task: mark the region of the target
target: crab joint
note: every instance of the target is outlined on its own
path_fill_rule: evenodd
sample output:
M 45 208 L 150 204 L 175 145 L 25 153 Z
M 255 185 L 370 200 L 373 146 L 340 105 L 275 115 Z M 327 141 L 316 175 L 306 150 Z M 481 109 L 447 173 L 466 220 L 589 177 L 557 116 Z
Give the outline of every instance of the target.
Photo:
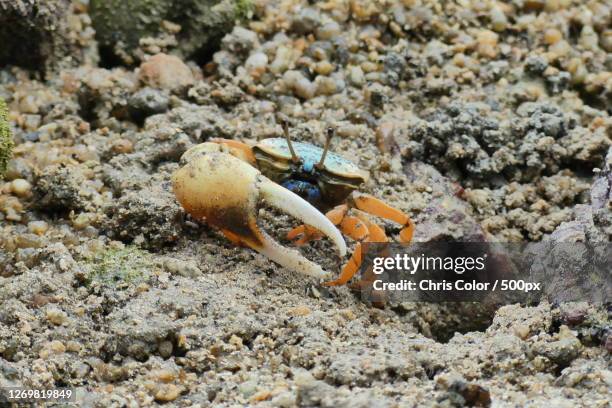
M 173 176 L 173 190 L 182 207 L 195 218 L 218 228 L 232 241 L 244 244 L 261 253 L 277 263 L 289 269 L 311 276 L 322 278 L 329 276 L 321 267 L 305 258 L 296 250 L 285 248 L 275 241 L 257 225 L 257 205 L 260 199 L 281 210 L 316 228 L 331 239 L 337 247 L 341 256 L 346 255 L 346 245 L 338 229 L 321 213 L 299 196 L 271 181 L 250 165 L 230 154 L 200 145 L 185 153 L 186 165 L 178 170 Z

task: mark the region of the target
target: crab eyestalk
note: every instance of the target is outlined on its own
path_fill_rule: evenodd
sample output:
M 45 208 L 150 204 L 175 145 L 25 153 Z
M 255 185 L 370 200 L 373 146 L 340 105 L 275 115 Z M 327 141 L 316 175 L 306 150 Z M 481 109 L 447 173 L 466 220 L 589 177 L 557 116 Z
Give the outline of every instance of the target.
M 323 169 L 324 167 L 325 160 L 330 146 L 331 140 L 335 134 L 336 133 L 336 129 L 335 128 L 330 126 L 327 130 L 327 135 L 325 144 L 324 149 L 319 162 L 315 165 L 318 169 Z
M 282 125 L 285 138 L 291 155 L 292 161 L 294 163 L 298 163 L 301 161 L 300 160 L 296 153 L 292 144 L 291 139 L 289 133 L 289 125 L 287 120 L 283 119 L 282 121 Z
M 182 161 L 188 163 L 173 174 L 173 190 L 179 202 L 187 212 L 195 218 L 218 228 L 232 241 L 247 245 L 288 269 L 319 278 L 330 277 L 320 266 L 307 259 L 295 250 L 283 247 L 257 225 L 258 202 L 262 200 L 273 206 L 290 214 L 305 223 L 313 226 L 331 239 L 337 247 L 341 256 L 346 255 L 346 245 L 342 236 L 336 227 L 321 213 L 309 203 L 297 195 L 273 182 L 247 163 L 224 151 L 222 147 L 213 143 L 204 143 L 193 148 L 185 153 Z

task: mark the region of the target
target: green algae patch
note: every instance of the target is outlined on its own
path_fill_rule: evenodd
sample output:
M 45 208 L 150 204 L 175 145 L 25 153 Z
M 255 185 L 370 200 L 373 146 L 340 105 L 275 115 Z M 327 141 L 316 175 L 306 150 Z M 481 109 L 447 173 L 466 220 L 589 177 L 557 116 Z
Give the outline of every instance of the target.
M 104 286 L 123 287 L 147 282 L 157 266 L 151 254 L 134 246 L 127 246 L 120 249 L 108 249 L 93 256 L 86 262 L 86 266 L 89 271 L 86 275 L 86 283 L 88 286 L 99 285 Z
M 5 102 L 0 98 L 0 179 L 3 177 L 8 165 L 8 163 L 12 155 L 12 151 L 14 147 L 14 142 L 13 142 L 9 124 L 8 121 L 8 110 Z
M 236 19 L 243 20 L 252 18 L 251 17 L 254 9 L 254 5 L 252 0 L 235 0 L 235 9 L 234 7 Z

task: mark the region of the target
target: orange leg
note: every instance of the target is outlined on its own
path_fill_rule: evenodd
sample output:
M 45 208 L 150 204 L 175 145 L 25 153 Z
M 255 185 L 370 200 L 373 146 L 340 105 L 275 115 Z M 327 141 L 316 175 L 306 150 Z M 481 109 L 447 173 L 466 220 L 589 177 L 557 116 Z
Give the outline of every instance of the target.
M 347 215 L 350 207 L 375 216 L 393 221 L 403 226 L 400 232 L 400 241 L 407 243 L 411 241 L 415 226 L 409 216 L 378 199 L 370 195 L 354 193 L 349 202 L 351 206 L 344 204 L 336 207 L 326 214 L 333 224 L 339 227 L 340 231 L 358 242 L 352 256 L 342 269 L 340 276 L 335 280 L 322 284 L 326 286 L 336 286 L 346 284 L 357 272 L 362 263 L 362 242 L 389 242 L 384 229 L 372 222 L 363 214 Z M 295 228 L 288 233 L 288 238 L 293 239 L 300 237 L 296 242 L 297 245 L 302 245 L 314 239 L 318 239 L 322 236 L 317 230 L 307 225 L 302 225 Z
M 366 224 L 360 219 L 358 217 L 345 215 L 340 221 L 339 226 L 342 233 L 358 241 L 354 251 L 350 259 L 344 266 L 339 277 L 332 281 L 323 283 L 324 286 L 336 286 L 345 284 L 357 273 L 362 262 L 362 247 L 361 242 L 369 240 L 370 233 Z
M 399 210 L 392 207 L 385 203 L 381 200 L 368 194 L 354 193 L 352 199 L 356 208 L 372 215 L 393 221 L 403 226 L 403 228 L 400 232 L 400 241 L 406 243 L 410 242 L 414 233 L 415 225 L 408 215 Z

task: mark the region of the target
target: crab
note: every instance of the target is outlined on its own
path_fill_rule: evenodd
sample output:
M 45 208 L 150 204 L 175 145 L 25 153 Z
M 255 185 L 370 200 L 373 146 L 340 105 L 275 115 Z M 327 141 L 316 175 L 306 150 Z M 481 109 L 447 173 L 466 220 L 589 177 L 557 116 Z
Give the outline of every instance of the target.
M 371 195 L 358 192 L 358 188 L 368 180 L 368 174 L 346 159 L 328 150 L 336 128 L 328 127 L 324 149 L 304 142 L 291 142 L 287 123 L 283 122 L 284 138 L 265 138 L 254 146 L 234 140 L 216 138 L 190 148 L 181 158 L 181 167 L 172 175 L 173 190 L 181 206 L 195 219 L 217 228 L 233 243 L 250 247 L 282 266 L 305 275 L 328 279 L 331 275 L 315 263 L 307 259 L 296 250 L 283 247 L 257 225 L 258 205 L 263 201 L 288 213 L 305 223 L 289 231 L 287 237 L 299 246 L 326 236 L 333 241 L 341 257 L 346 256 L 347 248 L 342 233 L 357 242 L 352 255 L 336 279 L 325 282 L 326 287 L 345 284 L 356 274 L 362 262 L 362 242 L 387 242 L 388 238 L 383 228 L 371 221 L 368 214 L 395 222 L 402 226 L 399 236 L 400 242 L 410 242 L 415 226 L 408 215 Z

